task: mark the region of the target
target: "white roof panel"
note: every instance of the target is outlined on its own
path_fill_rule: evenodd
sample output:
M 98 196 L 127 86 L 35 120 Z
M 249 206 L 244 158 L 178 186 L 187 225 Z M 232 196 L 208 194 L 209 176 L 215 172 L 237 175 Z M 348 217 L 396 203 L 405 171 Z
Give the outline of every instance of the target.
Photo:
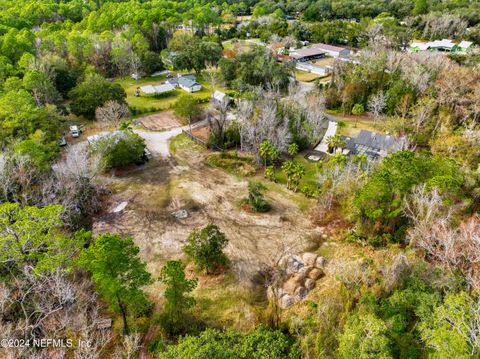
M 150 94 L 155 93 L 155 90 L 153 86 L 151 85 L 148 85 L 140 87 L 141 91 L 147 94 Z
M 165 84 L 154 86 L 155 93 L 162 93 L 171 91 L 175 90 L 175 87 L 172 85 L 168 83 L 165 83 Z
M 458 46 L 461 48 L 465 48 L 464 49 L 468 48 L 473 45 L 473 42 L 469 41 L 461 41 Z

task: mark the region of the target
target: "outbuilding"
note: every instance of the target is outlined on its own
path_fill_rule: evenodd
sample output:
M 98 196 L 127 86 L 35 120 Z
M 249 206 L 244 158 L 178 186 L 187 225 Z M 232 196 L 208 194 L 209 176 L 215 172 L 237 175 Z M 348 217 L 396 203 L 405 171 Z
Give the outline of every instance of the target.
M 175 90 L 174 86 L 168 83 L 164 83 L 166 84 L 157 85 L 153 86 L 154 85 L 148 85 L 140 87 L 140 88 L 142 92 L 148 95 L 153 94 L 160 94 L 169 92 Z
M 328 44 L 318 43 L 312 45 L 312 48 L 318 49 L 318 50 L 322 51 L 329 56 L 337 58 L 338 57 L 346 57 L 350 56 L 350 50 L 346 48 L 337 46 L 330 45 Z
M 223 104 L 227 105 L 229 104 L 231 100 L 230 96 L 229 96 L 223 92 L 217 90 L 213 93 L 212 98 L 212 100 L 214 104 L 219 105 L 223 105 Z

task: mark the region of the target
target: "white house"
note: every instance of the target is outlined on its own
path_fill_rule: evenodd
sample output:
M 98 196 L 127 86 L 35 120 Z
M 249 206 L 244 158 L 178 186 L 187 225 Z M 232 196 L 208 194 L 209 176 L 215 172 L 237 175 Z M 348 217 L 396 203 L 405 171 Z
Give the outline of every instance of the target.
M 179 88 L 180 87 L 184 90 L 191 93 L 200 91 L 202 87 L 200 83 L 196 82 L 196 80 L 192 80 L 188 78 L 184 77 L 182 77 L 178 79 Z
M 430 50 L 431 51 L 454 52 L 458 51 L 461 52 L 465 52 L 469 50 L 473 47 L 473 42 L 467 41 L 462 41 L 456 45 L 452 40 L 448 39 L 441 39 L 443 40 L 438 40 L 427 42 L 412 42 L 409 48 L 409 52 L 417 52 Z
M 434 50 L 441 51 L 453 51 L 456 45 L 449 39 L 443 39 L 441 40 L 436 40 L 428 43 L 429 48 Z
M 166 83 L 171 85 L 175 87 L 175 88 L 179 87 L 186 91 L 191 93 L 200 91 L 202 87 L 200 83 L 197 82 L 195 77 L 192 75 L 187 75 L 185 76 L 173 77 L 166 80 Z

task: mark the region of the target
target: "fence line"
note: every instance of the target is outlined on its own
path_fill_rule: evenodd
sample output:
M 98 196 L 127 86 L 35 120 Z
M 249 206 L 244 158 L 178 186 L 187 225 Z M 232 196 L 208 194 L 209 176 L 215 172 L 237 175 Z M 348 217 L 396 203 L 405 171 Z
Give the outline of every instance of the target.
M 200 138 L 195 136 L 189 131 L 182 129 L 182 133 L 184 134 L 192 140 L 202 145 L 207 148 L 214 149 L 221 151 L 223 151 L 224 150 L 216 145 L 210 144 Z

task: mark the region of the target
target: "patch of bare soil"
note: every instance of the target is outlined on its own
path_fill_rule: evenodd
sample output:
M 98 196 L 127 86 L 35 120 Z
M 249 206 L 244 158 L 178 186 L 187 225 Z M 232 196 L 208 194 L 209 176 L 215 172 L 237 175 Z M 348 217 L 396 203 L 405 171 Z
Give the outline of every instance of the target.
M 210 130 L 209 126 L 205 125 L 206 126 L 200 126 L 192 129 L 192 135 L 206 142 L 208 139 L 210 134 Z
M 282 256 L 301 252 L 319 240 L 322 233 L 311 221 L 308 215 L 301 211 L 295 201 L 296 196 L 303 196 L 293 193 L 278 185 L 267 193 L 267 199 L 273 204 L 273 211 L 264 214 L 250 213 L 241 210 L 240 202 L 247 194 L 248 182 L 227 173 L 219 169 L 206 166 L 202 160 L 206 153 L 197 153 L 193 156 L 190 150 L 179 149 L 177 153 L 179 165 L 172 161 L 155 160 L 130 172 L 101 179 L 111 188 L 113 192 L 105 206 L 106 210 L 94 220 L 94 229 L 95 233 L 108 232 L 118 232 L 133 237 L 140 249 L 142 258 L 147 262 L 148 270 L 156 277 L 166 260 L 183 258 L 182 249 L 190 232 L 195 228 L 202 227 L 210 223 L 217 224 L 230 240 L 225 252 L 230 260 L 231 267 L 241 285 L 250 286 L 265 268 L 275 264 Z M 149 289 L 152 296 L 160 298 L 161 294 L 157 283 Z M 176 218 L 173 214 L 184 208 L 189 216 L 183 219 Z M 120 211 L 114 211 L 121 203 L 124 208 Z
M 135 120 L 139 122 L 147 129 L 150 130 L 155 130 L 159 131 L 166 130 L 182 126 L 180 122 L 176 117 L 172 111 L 165 111 L 139 118 Z

